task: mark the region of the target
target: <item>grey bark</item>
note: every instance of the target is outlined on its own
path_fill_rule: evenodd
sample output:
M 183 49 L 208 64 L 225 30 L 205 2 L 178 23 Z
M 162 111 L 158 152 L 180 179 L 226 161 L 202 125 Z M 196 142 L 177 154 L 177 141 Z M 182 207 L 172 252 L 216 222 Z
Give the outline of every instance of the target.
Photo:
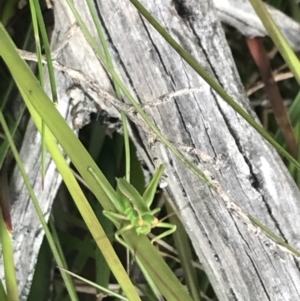
M 117 71 L 127 86 L 140 103 L 144 104 L 165 94 L 184 89 L 199 88 L 200 92 L 189 93 L 153 107 L 145 108 L 148 114 L 166 137 L 183 150 L 189 147 L 194 149 L 186 154 L 196 165 L 212 175 L 231 199 L 244 211 L 254 216 L 293 246 L 299 249 L 299 192 L 277 153 L 196 74 L 136 11 L 129 1 L 105 1 L 96 1 L 99 18 L 103 21 Z M 230 210 L 228 205 L 221 196 L 209 189 L 168 150 L 159 142 L 149 144 L 148 136 L 139 125 L 139 148 L 145 161 L 150 164 L 153 157 L 167 165 L 168 190 L 181 214 L 182 219 L 201 262 L 220 300 L 299 300 L 300 278 L 298 260 L 274 243 L 262 233 L 254 231 L 244 219 Z M 224 88 L 233 98 L 252 114 L 249 104 L 235 67 L 212 1 L 205 0 L 175 1 L 164 0 L 158 1 L 151 0 L 142 2 L 172 35 Z M 106 73 L 80 31 L 76 29 L 69 37 L 70 27 L 75 21 L 65 2 L 55 1 L 55 27 L 52 43 L 53 51 L 68 39 L 68 43 L 58 55 L 58 62 L 75 70 L 95 81 L 109 92 L 114 92 Z M 16 172 L 12 197 L 15 201 L 13 209 L 14 237 L 16 244 L 15 263 L 23 263 L 18 271 L 23 297 L 26 301 L 31 276 L 42 235 L 36 216 L 29 208 L 27 192 Z M 74 113 L 74 104 L 67 92 L 75 83 L 85 91 L 82 106 L 96 111 L 93 100 L 114 116 L 119 116 L 117 110 L 107 104 L 85 80 L 71 78 L 69 73 L 56 71 L 59 97 L 59 109 L 73 127 L 79 113 Z M 48 164 L 46 191 L 41 192 L 38 170 L 32 166 L 40 166 L 37 158 L 29 160 L 28 153 L 38 152 L 38 135 L 29 127 L 31 145 L 23 146 L 22 153 L 35 188 L 45 212 L 48 213 L 61 178 L 53 176 L 55 169 L 52 162 Z M 83 1 L 75 0 L 76 4 L 84 20 L 93 28 L 91 18 Z M 210 156 L 213 160 L 203 160 L 200 150 Z M 33 224 L 28 234 L 22 228 Z M 24 245 L 28 252 L 24 255 Z M 95 37 L 95 29 L 91 29 Z

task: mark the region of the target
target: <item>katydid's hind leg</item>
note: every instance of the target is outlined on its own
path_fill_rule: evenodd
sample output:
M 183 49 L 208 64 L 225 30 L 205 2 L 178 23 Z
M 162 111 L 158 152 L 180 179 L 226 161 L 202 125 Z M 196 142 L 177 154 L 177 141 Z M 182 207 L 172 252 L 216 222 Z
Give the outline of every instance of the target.
M 127 231 L 128 231 L 133 228 L 133 225 L 131 224 L 129 224 L 119 229 L 115 234 L 115 239 L 122 245 L 126 248 L 130 250 L 131 251 L 133 251 L 131 247 L 120 237 L 121 234 Z
M 161 209 L 162 208 L 158 208 L 154 209 L 149 212 L 141 213 L 140 216 L 142 217 L 146 215 L 149 216 L 149 214 L 154 216 L 154 215 L 160 211 Z
M 159 223 L 155 226 L 158 228 L 165 228 L 169 229 L 152 239 L 151 242 L 152 244 L 156 241 L 161 239 L 169 235 L 170 235 L 175 232 L 177 227 L 175 226 L 177 225 L 173 225 L 168 223 Z
M 105 216 L 114 223 L 120 224 L 120 221 L 124 220 L 128 220 L 128 218 L 120 214 L 113 212 L 103 210 L 103 215 Z M 122 233 L 129 230 L 133 228 L 132 224 L 128 224 L 128 225 L 121 228 L 115 233 L 115 239 L 126 248 L 128 248 L 130 251 L 131 249 L 129 246 L 120 236 Z
M 160 212 L 161 208 L 157 208 L 152 210 L 149 212 L 153 215 L 157 214 L 156 213 Z
M 124 215 L 109 211 L 103 210 L 103 215 L 114 223 L 120 224 L 121 221 L 127 220 L 129 219 L 125 216 Z

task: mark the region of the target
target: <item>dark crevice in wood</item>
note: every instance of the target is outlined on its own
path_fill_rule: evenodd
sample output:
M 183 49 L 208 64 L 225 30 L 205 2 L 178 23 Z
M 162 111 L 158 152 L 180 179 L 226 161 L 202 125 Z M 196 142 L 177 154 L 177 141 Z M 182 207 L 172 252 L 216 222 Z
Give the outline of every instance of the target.
M 262 198 L 263 201 L 266 207 L 267 211 L 268 212 L 271 219 L 274 223 L 275 227 L 278 231 L 280 234 L 280 235 L 285 242 L 288 243 L 287 239 L 283 233 L 281 229 L 280 225 L 274 216 L 272 212 L 271 206 L 269 204 L 263 195 L 264 194 L 261 194 Z
M 136 140 L 139 144 L 141 148 L 145 151 L 145 155 L 149 161 L 150 163 L 152 160 L 152 159 L 149 154 L 146 150 L 146 148 L 143 142 L 143 138 L 142 138 L 140 133 L 137 127 L 132 121 L 133 120 L 128 119 L 132 133 Z M 146 161 L 141 158 L 140 157 L 140 161 L 143 161 L 143 167 L 144 169 L 146 165 L 148 170 L 149 170 L 150 166 L 147 166 Z
M 256 272 L 256 274 L 263 289 L 267 298 L 267 300 L 272 300 L 269 295 L 262 279 L 260 275 L 260 270 L 258 270 L 256 266 L 251 257 L 251 255 L 250 257 L 248 253 L 245 249 L 245 252 L 251 263 L 253 267 L 253 268 Z M 264 300 L 266 300 L 265 298 Z
M 192 15 L 191 14 L 190 8 L 189 10 L 183 3 L 183 1 L 173 1 L 173 4 L 176 11 L 179 16 L 184 20 L 189 19 L 187 18 Z
M 198 210 L 194 208 L 193 204 L 190 204 L 190 209 L 193 215 L 197 217 L 197 223 L 199 226 L 199 227 L 203 229 L 202 234 L 204 235 L 208 245 L 211 251 L 214 255 L 213 255 L 215 259 L 218 264 L 220 263 L 220 259 L 213 245 L 213 244 L 210 239 L 208 234 L 204 229 L 203 225 L 200 221 L 198 217 L 197 211 Z M 201 263 L 201 259 L 200 257 L 200 261 Z
M 118 52 L 116 48 L 114 48 L 115 53 L 118 55 L 118 62 L 122 68 L 122 69 L 126 76 L 130 86 L 134 92 L 135 95 L 138 100 L 139 103 L 141 103 L 141 101 L 139 97 L 131 77 L 130 74 L 127 69 Z
M 293 260 L 299 272 L 300 272 L 300 264 L 299 260 L 297 260 L 294 256 Z
M 243 150 L 242 146 L 239 141 L 234 129 L 232 127 L 230 121 L 229 123 L 227 117 L 224 113 L 218 102 L 217 97 L 216 99 L 215 94 L 213 94 L 213 96 L 216 102 L 217 108 L 218 106 L 219 111 L 222 116 L 225 123 L 231 135 L 234 140 L 237 147 L 240 153 L 243 157 L 245 161 L 245 162 L 249 168 L 251 176 L 250 178 L 249 176 L 249 180 L 251 184 L 251 185 L 254 189 L 260 193 L 258 189 L 260 187 L 258 179 L 253 171 L 252 164 L 245 154 Z
M 286 238 L 283 233 L 279 224 L 272 212 L 271 206 L 268 203 L 264 195 L 261 191 L 262 187 L 261 186 L 261 182 L 253 170 L 253 167 L 251 162 L 247 156 L 245 156 L 241 146 L 238 139 L 237 138 L 234 131 L 231 127 L 231 126 L 226 117 L 223 113 L 219 105 L 217 104 L 227 126 L 230 133 L 235 141 L 237 146 L 245 161 L 250 171 L 251 177 L 250 182 L 252 187 L 258 192 L 262 199 L 263 203 L 264 203 L 271 220 L 272 220 L 274 224 L 276 229 L 277 229 L 284 241 L 288 243 Z
M 223 87 L 223 86 L 222 82 L 218 76 L 218 72 L 217 71 L 214 67 L 214 65 L 211 61 L 210 55 L 207 52 L 203 46 L 201 41 L 202 37 L 199 37 L 197 31 L 194 26 L 195 24 L 195 20 L 191 20 L 193 19 L 189 20 L 188 21 L 189 27 L 194 36 L 197 41 L 200 48 L 204 56 L 206 61 L 208 64 L 210 68 L 210 70 L 206 70 L 207 72 L 212 74 L 220 85 Z M 192 9 L 186 7 L 185 10 L 190 12 L 190 16 L 194 16 L 195 15 Z
M 201 42 L 201 37 L 199 37 L 192 24 L 190 24 L 190 26 L 191 30 L 195 37 L 202 52 L 205 59 L 207 63 L 210 68 L 210 70 L 207 70 L 207 68 L 205 68 L 206 70 L 205 71 L 209 73 L 216 79 L 218 83 L 222 86 L 220 79 L 218 77 L 218 73 L 215 69 L 212 63 L 209 55 L 203 46 Z
M 110 35 L 108 30 L 105 25 L 105 23 L 101 14 L 98 6 L 96 1 L 94 1 L 94 4 L 97 14 L 98 17 L 104 32 L 104 33 L 106 36 L 108 43 L 110 43 L 111 47 L 116 51 L 116 49 L 113 44 L 113 42 Z M 109 72 L 106 71 L 108 78 L 110 78 L 111 85 L 113 86 L 113 83 L 111 78 Z
M 137 92 L 130 75 L 123 61 L 117 48 L 114 44 L 108 29 L 105 26 L 105 22 L 101 15 L 99 8 L 97 4 L 95 4 L 98 16 L 100 20 L 105 33 L 110 44 L 110 46 L 115 54 L 114 58 L 122 68 L 122 69 L 126 75 L 128 81 L 131 87 L 135 94 L 135 96 L 138 100 L 139 103 L 141 103 L 141 100 L 140 100 Z M 116 63 L 116 61 L 114 64 L 115 67 Z
M 223 117 L 228 129 L 232 136 L 238 148 L 246 163 L 249 168 L 251 176 L 250 182 L 252 187 L 258 192 L 262 199 L 263 203 L 264 203 L 271 220 L 273 221 L 275 227 L 278 231 L 283 240 L 288 243 L 287 239 L 286 238 L 281 229 L 280 225 L 273 214 L 272 211 L 271 207 L 264 196 L 264 195 L 261 191 L 263 187 L 261 187 L 261 182 L 253 170 L 253 167 L 251 161 L 244 153 L 242 147 L 239 142 L 239 141 L 236 136 L 234 131 L 231 127 L 231 125 L 228 121 L 226 116 L 223 112 L 221 108 L 217 102 L 217 104 L 220 112 Z
M 272 213 L 272 211 L 271 207 L 268 203 L 263 194 L 261 191 L 262 187 L 261 186 L 261 182 L 253 170 L 253 167 L 251 162 L 247 156 L 245 156 L 244 152 L 235 134 L 235 131 L 231 128 L 231 124 L 228 121 L 226 116 L 223 112 L 221 108 L 217 102 L 217 104 L 220 112 L 223 117 L 228 129 L 232 136 L 236 144 L 248 167 L 250 171 L 251 177 L 250 182 L 252 187 L 258 192 L 262 199 L 263 203 L 264 203 L 271 220 L 272 220 L 276 228 L 286 243 L 288 241 L 287 240 L 281 230 L 280 226 L 278 222 Z
M 229 290 L 233 298 L 232 301 L 238 301 L 238 299 L 234 292 L 232 288 L 229 289 L 231 290 Z
M 186 139 L 190 142 L 188 143 L 192 143 L 193 140 L 190 132 L 186 126 L 185 119 L 183 115 L 182 111 L 179 106 L 176 100 L 175 98 L 174 103 L 175 107 L 177 108 L 177 112 L 180 117 L 180 119 L 182 126 L 182 133 L 185 133 L 188 137 L 188 139 Z M 195 147 L 194 145 L 193 143 L 193 147 Z
M 45 231 L 44 230 L 41 226 L 40 229 L 39 227 L 35 233 L 34 237 L 36 238 L 40 236 L 41 232 Z M 48 212 L 49 215 L 49 212 L 48 211 L 47 213 L 43 215 L 47 215 Z
M 170 78 L 173 85 L 173 89 L 175 87 L 175 83 L 173 78 L 172 76 L 167 69 L 164 63 L 161 55 L 156 45 L 153 40 L 149 31 L 142 16 L 140 16 L 141 20 L 141 24 L 142 23 L 146 33 L 147 33 L 148 38 L 156 52 L 157 55 L 162 67 L 165 72 Z
M 181 186 L 181 190 L 184 198 L 187 198 L 187 194 L 185 189 L 184 189 L 182 185 Z

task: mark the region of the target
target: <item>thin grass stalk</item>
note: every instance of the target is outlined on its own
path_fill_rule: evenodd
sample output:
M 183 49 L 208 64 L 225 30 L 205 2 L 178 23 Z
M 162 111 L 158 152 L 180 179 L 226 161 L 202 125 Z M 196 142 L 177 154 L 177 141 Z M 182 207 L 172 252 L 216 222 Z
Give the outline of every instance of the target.
M 41 84 L 41 86 L 44 86 L 44 70 L 42 60 L 42 49 L 39 32 L 39 28 L 37 14 L 37 10 L 39 6 L 34 3 L 34 0 L 30 0 L 30 4 L 31 18 L 33 26 L 33 29 L 35 42 L 37 58 L 38 70 L 38 75 L 39 81 Z M 42 122 L 42 131 L 41 135 L 42 137 L 41 158 L 41 164 L 42 184 L 42 188 L 44 188 L 44 178 L 46 170 L 45 164 L 46 156 L 45 139 L 44 134 L 45 136 L 45 126 Z

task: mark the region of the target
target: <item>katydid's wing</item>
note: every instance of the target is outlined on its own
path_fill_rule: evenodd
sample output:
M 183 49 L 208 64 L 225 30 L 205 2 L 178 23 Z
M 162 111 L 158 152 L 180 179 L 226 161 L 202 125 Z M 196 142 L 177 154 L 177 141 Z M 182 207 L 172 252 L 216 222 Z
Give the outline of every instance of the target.
M 150 211 L 143 200 L 142 196 L 139 193 L 135 188 L 134 186 L 129 183 L 126 179 L 122 178 L 121 179 L 117 179 L 117 185 L 120 192 L 130 201 L 140 214 L 145 212 Z
M 120 190 L 117 185 L 116 191 L 118 198 L 118 204 L 119 202 L 117 209 L 119 212 L 123 214 L 128 206 L 132 207 L 131 206 L 131 203 L 129 201 Z M 119 180 L 117 179 L 116 179 L 117 181 Z
M 153 176 L 146 189 L 143 195 L 143 200 L 149 209 L 153 201 L 155 193 L 156 193 L 157 187 L 159 183 L 159 181 L 164 171 L 165 167 L 164 165 L 160 165 L 160 166 L 157 170 Z

